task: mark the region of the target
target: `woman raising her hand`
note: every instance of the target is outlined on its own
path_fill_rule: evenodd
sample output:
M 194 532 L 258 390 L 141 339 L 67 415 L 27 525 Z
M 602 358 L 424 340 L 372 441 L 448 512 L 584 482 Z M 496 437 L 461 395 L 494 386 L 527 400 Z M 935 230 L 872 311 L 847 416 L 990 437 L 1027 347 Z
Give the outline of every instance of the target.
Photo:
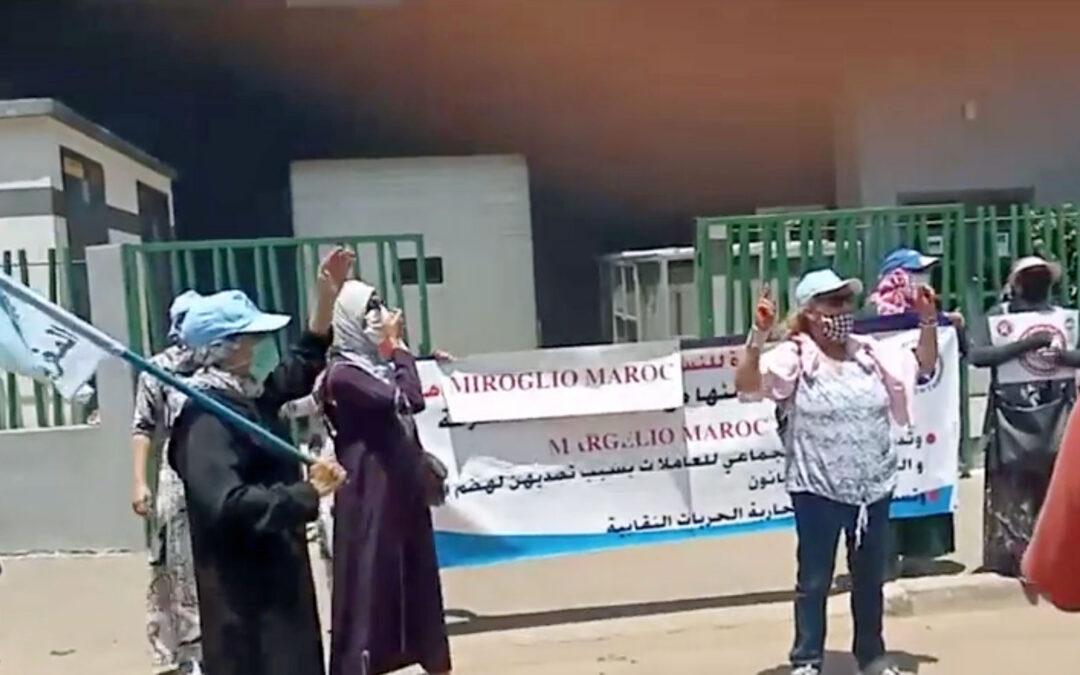
M 844 532 L 853 587 L 851 602 L 854 624 L 853 651 L 861 672 L 870 675 L 899 675 L 887 659 L 882 634 L 883 599 L 881 590 L 885 579 L 890 501 L 897 482 L 898 460 L 890 439 L 890 423 L 910 424 L 910 405 L 918 375 L 931 373 L 937 360 L 937 319 L 932 290 L 920 287 L 915 308 L 921 318 L 918 343 L 913 351 L 852 334 L 856 296 L 863 290 L 858 279 L 842 279 L 829 269 L 804 274 L 795 291 L 797 309 L 789 321 L 787 334 L 777 346 L 763 355 L 762 350 L 775 324 L 776 310 L 766 290 L 759 299 L 754 326 L 736 373 L 736 387 L 743 399 L 770 398 L 777 403 L 781 437 L 786 453 L 786 486 L 792 500 L 798 537 L 794 644 L 790 654 L 793 675 L 819 675 L 822 666 L 826 626 L 826 604 L 833 577 L 839 533 Z

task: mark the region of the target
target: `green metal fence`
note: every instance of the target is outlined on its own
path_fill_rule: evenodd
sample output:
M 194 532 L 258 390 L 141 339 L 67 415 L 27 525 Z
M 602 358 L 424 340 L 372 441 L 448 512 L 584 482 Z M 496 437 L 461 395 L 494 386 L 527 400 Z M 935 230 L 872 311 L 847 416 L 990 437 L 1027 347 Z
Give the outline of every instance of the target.
M 314 295 L 316 274 L 321 257 L 334 246 L 343 245 L 356 253 L 354 275 L 374 285 L 387 302 L 404 310 L 408 327 L 421 353 L 427 353 L 430 345 L 424 243 L 421 235 L 389 235 L 315 238 L 267 238 L 263 239 L 162 242 L 124 245 L 123 252 L 129 320 L 129 339 L 134 349 L 144 354 L 157 352 L 166 345 L 167 312 L 173 298 L 187 288 L 207 293 L 230 288 L 243 289 L 262 309 L 292 315 L 294 319 L 290 327 L 293 336 L 305 325 Z
M 983 207 L 965 210 L 961 205 L 853 209 L 697 219 L 696 280 L 702 336 L 744 332 L 749 329 L 750 308 L 762 284 L 773 284 L 781 312 L 789 311 L 794 283 L 803 272 L 818 267 L 833 266 L 840 274 L 862 278 L 868 291 L 874 287 L 880 262 L 889 251 L 904 244 L 943 258 L 934 280 L 945 308 L 961 310 L 971 321 L 998 300 L 1013 259 L 1035 253 L 1060 262 L 1066 271 L 1064 282 L 1054 289 L 1063 305 L 1076 305 L 1080 283 L 1080 249 L 1077 238 L 1080 210 L 1070 204 L 1052 207 L 1014 205 L 1007 208 Z
M 1047 208 L 1028 205 L 969 208 L 957 204 L 910 207 L 892 207 L 802 212 L 697 219 L 695 270 L 699 307 L 699 324 L 702 337 L 747 332 L 750 327 L 753 303 L 762 285 L 772 286 L 782 316 L 791 309 L 793 289 L 800 275 L 809 270 L 830 265 L 842 275 L 862 278 L 867 293 L 875 287 L 879 264 L 888 252 L 903 244 L 942 258 L 933 280 L 946 310 L 961 310 L 969 322 L 980 320 L 987 309 L 998 301 L 1012 262 L 1022 256 L 1037 254 L 1062 264 L 1065 279 L 1054 290 L 1063 306 L 1077 306 L 1080 286 L 1080 245 L 1077 234 L 1080 212 L 1072 203 Z M 963 438 L 968 439 L 969 407 L 964 405 L 961 418 Z M 961 400 L 968 400 L 968 374 L 965 368 L 961 375 Z
M 698 219 L 696 271 L 701 332 L 705 336 L 743 332 L 749 329 L 752 303 L 762 284 L 773 284 L 780 312 L 788 312 L 795 282 L 805 270 L 830 265 L 841 274 L 862 278 L 871 289 L 879 262 L 888 251 L 900 245 L 911 245 L 926 251 L 938 251 L 942 257 L 940 291 L 948 308 L 963 302 L 960 280 L 967 277 L 967 257 L 958 253 L 967 248 L 963 208 L 951 206 L 839 210 Z
M 25 249 L 0 251 L 3 271 L 65 308 L 85 318 L 89 316 L 88 292 L 85 261 L 72 259 L 69 249 L 48 249 L 43 260 L 39 257 L 31 258 Z M 71 404 L 63 400 L 52 386 L 10 373 L 5 373 L 0 384 L 0 394 L 4 403 L 0 408 L 0 429 L 46 428 L 85 423 L 90 406 Z

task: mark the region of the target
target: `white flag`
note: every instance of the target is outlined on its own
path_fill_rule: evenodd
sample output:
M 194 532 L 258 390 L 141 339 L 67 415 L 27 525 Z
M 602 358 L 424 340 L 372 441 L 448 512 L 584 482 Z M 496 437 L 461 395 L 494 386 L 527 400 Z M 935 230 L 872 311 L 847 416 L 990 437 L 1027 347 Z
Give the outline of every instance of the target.
M 71 399 L 93 376 L 100 363 L 109 353 L 72 330 L 67 326 L 83 323 L 79 319 L 40 297 L 41 302 L 50 304 L 66 317 L 70 317 L 70 323 L 55 319 L 7 291 L 14 284 L 20 283 L 0 272 L 0 369 L 51 383 L 64 398 Z M 33 292 L 20 284 L 23 289 Z

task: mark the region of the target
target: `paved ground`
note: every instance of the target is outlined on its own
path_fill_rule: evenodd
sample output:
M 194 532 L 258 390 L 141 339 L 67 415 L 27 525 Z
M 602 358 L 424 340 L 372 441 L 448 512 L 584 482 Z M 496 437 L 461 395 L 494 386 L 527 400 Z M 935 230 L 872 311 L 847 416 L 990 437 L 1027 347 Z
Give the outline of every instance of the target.
M 785 656 L 790 644 L 790 624 L 786 621 L 751 622 L 740 625 L 702 625 L 684 614 L 662 625 L 634 626 L 648 619 L 624 620 L 624 635 L 592 640 L 585 636 L 554 635 L 560 628 L 546 628 L 548 641 L 536 643 L 537 631 L 524 631 L 459 638 L 454 645 L 459 674 L 466 675 L 592 675 L 657 674 L 786 675 Z M 891 619 L 887 625 L 888 640 L 896 662 L 910 672 L 925 675 L 1054 675 L 1077 672 L 1080 647 L 1076 637 L 1080 628 L 1080 619 L 1048 608 L 1026 608 L 938 615 L 927 618 Z M 854 663 L 846 653 L 851 640 L 848 621 L 832 621 L 826 675 L 854 675 Z
M 793 536 L 786 531 L 756 535 L 705 540 L 446 572 L 443 578 L 460 673 L 615 673 L 643 671 L 700 673 L 731 664 L 714 672 L 755 674 L 780 662 L 790 636 L 786 608 L 764 621 L 760 603 L 788 599 L 793 576 Z M 142 623 L 145 568 L 143 555 L 8 559 L 0 583 L 0 675 L 142 675 L 147 672 Z M 914 619 L 893 620 L 890 625 L 897 647 L 943 654 L 941 663 L 967 663 L 965 635 L 955 632 L 969 619 L 941 618 L 928 623 Z M 939 567 L 944 574 L 973 569 L 979 561 L 981 479 L 962 481 L 957 555 Z M 1037 620 L 1018 614 L 1008 622 L 1026 629 L 1044 625 L 1048 642 L 1058 635 L 1076 636 L 1079 626 L 1058 615 L 1038 613 Z M 741 630 L 713 622 L 702 627 L 697 609 L 714 613 L 769 623 L 772 627 Z M 579 636 L 606 626 L 627 626 L 623 638 L 580 641 Z M 981 651 L 1029 649 L 1021 642 L 1011 646 L 995 638 Z M 1027 669 L 983 670 L 992 673 L 1074 672 L 1073 666 L 1044 671 Z M 925 672 L 976 673 L 966 668 L 926 665 Z M 658 660 L 667 654 L 686 669 L 662 668 Z M 845 641 L 839 622 L 833 640 Z M 1048 643 L 1046 655 L 1055 653 Z

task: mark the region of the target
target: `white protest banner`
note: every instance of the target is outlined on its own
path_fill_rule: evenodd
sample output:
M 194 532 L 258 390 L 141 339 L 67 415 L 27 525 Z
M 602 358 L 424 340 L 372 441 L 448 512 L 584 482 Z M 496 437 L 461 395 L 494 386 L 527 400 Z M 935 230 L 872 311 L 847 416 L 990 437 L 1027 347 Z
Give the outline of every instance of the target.
M 684 404 L 688 406 L 704 404 L 715 405 L 716 401 L 736 395 L 734 374 L 743 350 L 743 346 L 719 346 L 715 347 L 688 349 L 681 352 L 683 375 L 683 382 L 685 391 Z
M 1004 384 L 1061 379 L 1069 379 L 1075 376 L 1075 370 L 1059 366 L 1050 359 L 1049 351 L 1056 349 L 1073 349 L 1077 344 L 1077 329 L 1078 311 L 1058 308 L 1045 312 L 1029 312 L 986 317 L 989 323 L 991 344 L 997 346 L 1014 343 L 1044 332 L 1051 335 L 1053 342 L 1050 348 L 1027 353 L 998 367 L 997 372 L 998 382 Z
M 959 449 L 961 440 L 959 347 L 957 334 L 954 328 L 938 328 L 938 365 L 930 376 L 919 379 L 912 404 L 913 423 L 909 429 L 894 429 L 893 440 L 900 465 L 896 497 L 907 498 L 945 488 L 955 483 L 959 469 Z M 881 339 L 907 349 L 914 349 L 918 339 L 917 331 L 906 331 Z
M 447 567 L 728 533 L 752 532 L 790 524 L 790 502 L 784 485 L 785 455 L 776 432 L 775 406 L 771 402 L 739 403 L 729 386 L 739 349 L 728 346 L 683 351 L 688 405 L 672 410 L 473 424 L 448 424 L 439 373 L 433 364 L 420 364 L 429 408 L 416 419 L 426 449 L 440 457 L 450 469 L 448 502 L 434 512 L 440 563 Z M 914 517 L 952 510 L 959 438 L 959 363 L 955 331 L 941 329 L 940 369 L 916 390 L 915 424 L 910 433 L 895 433 L 900 459 L 899 483 L 892 509 L 893 517 Z M 913 346 L 918 332 L 907 331 L 885 338 Z
M 452 422 L 457 423 L 486 422 L 673 409 L 683 405 L 682 376 L 677 342 L 667 341 L 486 355 L 461 359 L 442 366 L 441 387 Z

